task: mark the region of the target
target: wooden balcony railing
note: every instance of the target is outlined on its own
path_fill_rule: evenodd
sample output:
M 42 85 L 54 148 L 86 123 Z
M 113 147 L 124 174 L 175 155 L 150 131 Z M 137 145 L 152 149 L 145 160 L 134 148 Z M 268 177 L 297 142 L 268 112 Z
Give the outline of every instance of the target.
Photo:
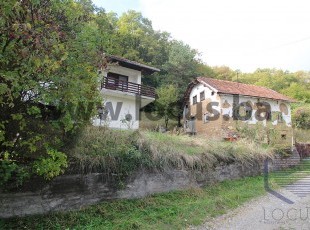
M 152 87 L 147 86 L 130 82 L 124 81 L 119 80 L 114 78 L 105 77 L 101 83 L 101 89 L 103 88 L 113 90 L 131 93 L 139 95 L 144 96 L 155 98 L 155 89 Z

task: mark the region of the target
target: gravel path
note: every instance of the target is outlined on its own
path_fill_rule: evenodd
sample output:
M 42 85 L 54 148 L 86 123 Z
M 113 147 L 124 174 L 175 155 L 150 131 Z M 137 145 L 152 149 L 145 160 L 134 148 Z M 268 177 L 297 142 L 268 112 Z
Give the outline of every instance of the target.
M 289 204 L 269 193 L 265 196 L 254 200 L 224 215 L 214 219 L 213 220 L 193 229 L 199 230 L 206 229 L 231 229 L 246 230 L 248 229 L 253 230 L 286 229 L 301 229 L 303 230 L 310 229 L 310 192 L 309 188 L 310 184 L 310 175 L 281 190 L 278 192 L 295 203 Z

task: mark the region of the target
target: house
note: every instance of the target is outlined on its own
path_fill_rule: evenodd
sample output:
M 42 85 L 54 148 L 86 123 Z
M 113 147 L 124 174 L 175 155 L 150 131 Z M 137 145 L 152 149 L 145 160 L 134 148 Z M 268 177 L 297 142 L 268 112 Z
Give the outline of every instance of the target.
M 112 128 L 125 129 L 139 129 L 139 113 L 140 109 L 155 100 L 155 89 L 151 87 L 142 84 L 141 81 L 142 74 L 150 74 L 161 71 L 159 69 L 120 57 L 112 55 L 104 55 L 104 64 L 99 71 L 100 81 L 100 91 L 103 98 L 104 104 L 102 107 L 98 108 L 98 116 L 93 119 L 93 124 L 96 126 L 106 125 Z
M 268 88 L 235 82 L 220 80 L 204 77 L 198 77 L 188 85 L 184 98 L 184 109 L 183 113 L 184 125 L 185 130 L 189 133 L 196 134 L 202 134 L 214 138 L 232 138 L 232 135 L 236 135 L 236 127 L 239 125 L 249 125 L 262 124 L 278 131 L 280 138 L 284 141 L 291 143 L 292 139 L 292 128 L 290 102 L 294 101 L 288 97 Z

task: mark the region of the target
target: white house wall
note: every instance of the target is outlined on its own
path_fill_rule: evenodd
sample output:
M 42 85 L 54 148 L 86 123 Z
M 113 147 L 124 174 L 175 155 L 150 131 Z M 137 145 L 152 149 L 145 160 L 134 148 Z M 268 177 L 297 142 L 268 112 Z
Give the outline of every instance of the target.
M 200 83 L 193 87 L 193 88 L 190 94 L 190 104 L 193 105 L 193 98 L 196 94 L 197 96 L 197 102 L 201 102 L 200 93 L 204 91 L 205 93 L 205 99 L 209 98 L 212 102 L 216 102 L 220 103 L 220 100 L 218 98 L 215 89 L 214 91 Z M 212 92 L 214 92 L 214 95 L 212 95 Z M 218 108 L 220 108 L 219 105 Z M 217 107 L 212 107 L 215 108 Z
M 283 112 L 282 115 L 284 122 L 285 120 L 286 125 L 290 127 L 291 125 L 291 113 L 290 104 L 286 102 L 260 98 L 259 102 L 265 102 L 269 104 L 271 108 L 271 112 L 281 112 L 280 108 L 280 104 L 282 103 L 287 106 L 288 110 L 288 114 L 286 116 Z M 232 95 L 221 95 L 221 102 L 222 106 L 225 102 L 225 101 L 232 105 L 228 108 L 222 108 L 220 111 L 222 115 L 229 115 L 229 117 L 232 117 L 233 113 L 233 100 L 234 100 Z M 239 104 L 245 102 L 251 102 L 253 105 L 258 102 L 258 99 L 259 98 L 248 97 L 240 95 L 239 98 Z M 251 120 L 250 118 L 248 121 L 244 121 L 250 124 L 255 124 L 259 121 L 255 118 L 255 114 L 257 110 L 257 109 L 253 108 Z M 277 121 L 273 121 L 273 125 L 277 125 Z M 266 124 L 266 120 L 264 120 L 264 124 Z
M 133 83 L 140 84 L 141 84 L 141 73 L 140 71 L 131 69 L 116 65 L 110 64 L 104 72 L 104 77 L 106 77 L 108 72 L 110 72 L 126 76 L 128 76 L 128 81 Z
M 129 98 L 122 97 L 118 97 L 106 95 L 103 95 L 105 106 L 108 102 L 112 104 L 114 114 L 116 115 L 117 105 L 119 102 L 120 111 L 117 117 L 116 118 L 118 119 L 112 119 L 111 115 L 111 111 L 110 110 L 108 114 L 106 120 L 100 120 L 99 117 L 98 117 L 93 120 L 93 124 L 96 126 L 101 126 L 105 125 L 112 128 L 121 129 L 138 129 L 139 127 L 139 108 L 136 112 L 136 107 L 139 107 L 139 105 L 136 105 L 136 101 L 134 97 L 127 97 Z M 128 122 L 125 119 L 126 114 L 130 114 L 132 116 L 132 120 Z

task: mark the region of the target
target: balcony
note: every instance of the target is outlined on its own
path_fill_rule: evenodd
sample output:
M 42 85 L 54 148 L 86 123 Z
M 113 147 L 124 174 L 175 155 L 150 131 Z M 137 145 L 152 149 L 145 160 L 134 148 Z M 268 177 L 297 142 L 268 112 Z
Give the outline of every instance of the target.
M 152 87 L 147 86 L 130 82 L 108 77 L 105 77 L 101 83 L 101 89 L 106 89 L 119 91 L 123 92 L 130 93 L 147 97 L 155 98 L 155 89 Z

